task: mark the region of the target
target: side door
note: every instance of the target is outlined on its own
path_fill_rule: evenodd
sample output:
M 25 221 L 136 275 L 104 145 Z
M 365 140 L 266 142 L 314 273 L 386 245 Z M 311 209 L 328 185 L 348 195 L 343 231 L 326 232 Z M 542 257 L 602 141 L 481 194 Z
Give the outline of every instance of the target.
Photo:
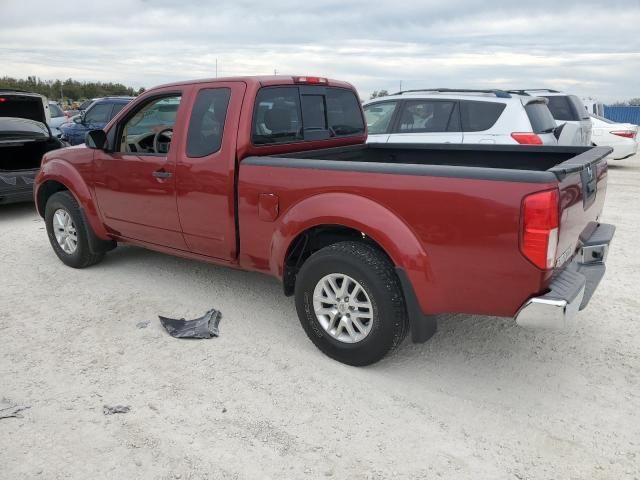
M 390 100 L 369 104 L 363 107 L 368 131 L 367 143 L 386 143 L 389 137 L 399 102 L 396 100 Z
M 235 191 L 236 147 L 242 102 L 246 86 L 243 82 L 217 82 L 213 84 L 195 84 L 189 97 L 187 129 L 183 146 L 177 153 L 176 178 L 177 206 L 184 237 L 189 250 L 195 253 L 226 260 L 236 257 Z
M 458 144 L 463 142 L 463 136 L 460 126 L 459 109 L 458 102 L 453 100 L 424 99 L 426 100 L 406 100 L 400 105 L 398 114 L 395 119 L 392 132 L 387 143 L 451 143 Z
M 155 93 L 139 103 L 118 122 L 112 126 L 108 133 L 110 151 L 96 150 L 94 161 L 94 178 L 93 187 L 99 210 L 107 227 L 119 236 L 175 249 L 187 250 L 180 225 L 176 203 L 176 152 L 181 146 L 171 141 L 181 138 L 181 129 L 188 120 L 180 106 L 183 94 L 182 90 L 173 90 Z M 170 121 L 161 126 L 143 121 L 159 105 L 178 105 Z

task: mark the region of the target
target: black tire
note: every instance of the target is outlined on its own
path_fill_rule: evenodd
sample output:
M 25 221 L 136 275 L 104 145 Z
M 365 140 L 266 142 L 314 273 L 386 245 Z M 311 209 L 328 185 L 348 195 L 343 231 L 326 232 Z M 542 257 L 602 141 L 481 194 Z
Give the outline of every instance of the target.
M 354 366 L 363 366 L 372 364 L 380 360 L 390 351 L 398 346 L 406 335 L 408 328 L 407 312 L 400 284 L 391 262 L 381 251 L 365 243 L 348 241 L 330 245 L 313 254 L 303 265 L 296 278 L 295 291 L 296 309 L 302 326 L 313 343 L 326 355 L 340 362 Z M 371 301 L 373 313 L 371 331 L 362 339 L 354 343 L 345 343 L 333 337 L 323 328 L 314 311 L 313 298 L 315 287 L 325 276 L 333 273 L 347 275 L 359 283 L 365 291 Z
M 84 268 L 95 264 L 99 262 L 103 259 L 105 252 L 94 253 L 90 250 L 87 235 L 87 228 L 90 228 L 85 223 L 77 202 L 71 193 L 67 191 L 61 191 L 54 194 L 48 199 L 45 210 L 45 220 L 46 228 L 50 243 L 54 251 L 58 257 L 64 264 L 73 268 Z M 67 212 L 74 224 L 77 235 L 77 245 L 74 253 L 68 253 L 63 250 L 56 239 L 53 223 L 54 213 L 61 209 Z

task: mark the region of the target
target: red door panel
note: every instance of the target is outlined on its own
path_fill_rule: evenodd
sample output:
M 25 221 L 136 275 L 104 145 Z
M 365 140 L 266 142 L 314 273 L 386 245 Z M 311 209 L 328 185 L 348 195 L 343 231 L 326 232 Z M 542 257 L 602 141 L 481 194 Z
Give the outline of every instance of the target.
M 241 82 L 216 82 L 215 85 L 200 84 L 193 87 L 193 91 L 189 96 L 190 101 L 189 110 L 193 115 L 192 123 L 196 126 L 198 114 L 198 94 L 204 90 L 224 89 L 231 92 L 225 116 L 211 119 L 223 125 L 222 138 L 219 150 L 202 156 L 189 155 L 189 134 L 183 131 L 183 138 L 177 158 L 176 177 L 177 206 L 185 241 L 192 252 L 225 260 L 236 257 L 236 237 L 234 207 L 234 174 L 236 154 L 237 130 L 246 85 Z
M 132 153 L 108 153 L 97 151 L 95 159 L 95 179 L 94 187 L 98 205 L 107 227 L 121 236 L 179 249 L 187 249 L 180 228 L 175 199 L 175 156 L 164 157 L 149 155 L 136 155 Z

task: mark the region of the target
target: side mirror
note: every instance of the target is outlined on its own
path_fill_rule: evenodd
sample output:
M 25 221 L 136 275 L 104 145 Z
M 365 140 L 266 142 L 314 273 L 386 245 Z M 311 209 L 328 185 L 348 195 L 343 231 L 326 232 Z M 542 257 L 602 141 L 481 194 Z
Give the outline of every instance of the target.
M 92 130 L 86 133 L 85 138 L 85 143 L 88 148 L 104 150 L 107 144 L 107 136 L 105 131 L 100 129 L 101 130 Z

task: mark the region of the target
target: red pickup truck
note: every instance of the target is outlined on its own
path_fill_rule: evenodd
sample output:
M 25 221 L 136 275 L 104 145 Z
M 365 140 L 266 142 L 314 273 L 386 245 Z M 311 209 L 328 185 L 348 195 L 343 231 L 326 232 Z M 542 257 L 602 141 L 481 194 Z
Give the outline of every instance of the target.
M 436 330 L 434 315 L 447 312 L 508 316 L 523 326 L 562 326 L 586 306 L 605 271 L 604 262 L 615 227 L 599 223 L 607 182 L 607 148 L 474 145 L 365 145 L 366 127 L 358 97 L 350 84 L 314 77 L 235 77 L 178 83 L 152 88 L 128 105 L 104 129 L 88 132 L 85 145 L 47 152 L 34 186 L 35 201 L 55 253 L 66 264 L 77 269 L 95 264 L 120 241 L 225 266 L 267 273 L 281 279 L 285 295 L 294 295 L 299 319 L 310 339 L 327 355 L 349 365 L 365 365 L 375 362 L 400 343 L 409 330 L 414 342 L 426 341 Z

